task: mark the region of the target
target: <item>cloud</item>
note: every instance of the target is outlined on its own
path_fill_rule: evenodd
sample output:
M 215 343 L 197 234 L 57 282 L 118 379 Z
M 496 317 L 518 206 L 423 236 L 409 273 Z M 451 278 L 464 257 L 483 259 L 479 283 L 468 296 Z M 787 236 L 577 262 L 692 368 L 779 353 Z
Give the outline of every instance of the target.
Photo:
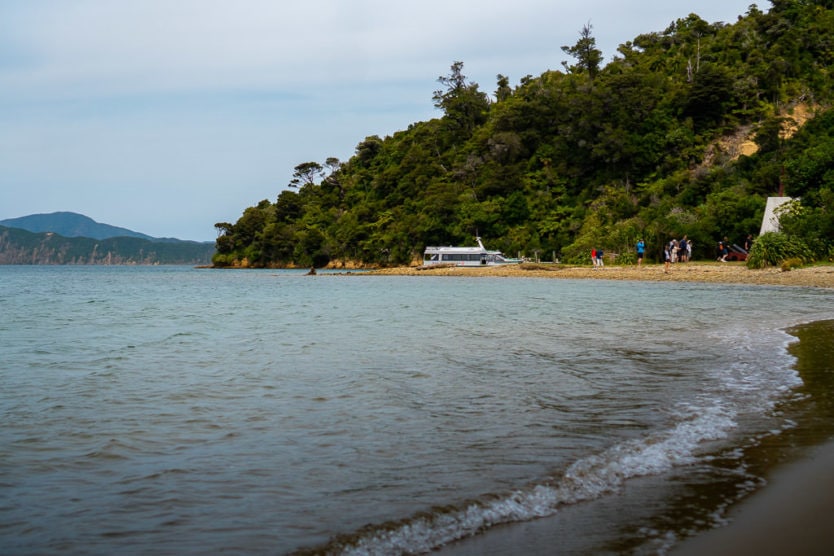
M 523 59 L 558 67 L 563 57 L 560 46 L 574 42 L 582 25 L 591 20 L 610 57 L 617 45 L 610 38 L 620 34 L 621 23 L 657 11 L 648 4 L 591 0 L 582 3 L 545 1 L 487 2 L 425 0 L 418 2 L 315 0 L 289 3 L 266 0 L 179 0 L 34 2 L 39 9 L 12 11 L 11 35 L 3 42 L 17 46 L 19 55 L 38 62 L 10 71 L 19 84 L 38 84 L 45 88 L 59 86 L 62 94 L 107 94 L 223 88 L 261 89 L 362 81 L 374 82 L 412 80 L 417 76 L 433 76 L 458 58 L 477 67 L 481 59 L 514 62 Z M 512 69 L 496 67 L 490 71 L 497 73 Z

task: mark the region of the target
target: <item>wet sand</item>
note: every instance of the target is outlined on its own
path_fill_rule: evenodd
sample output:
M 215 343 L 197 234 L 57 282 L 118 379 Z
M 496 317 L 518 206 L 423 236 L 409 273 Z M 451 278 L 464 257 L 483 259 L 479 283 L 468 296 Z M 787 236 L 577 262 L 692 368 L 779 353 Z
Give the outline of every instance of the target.
M 399 267 L 375 270 L 366 274 L 375 275 L 465 276 L 522 277 L 569 279 L 628 280 L 671 282 L 694 282 L 834 288 L 834 265 L 812 266 L 786 271 L 776 268 L 750 270 L 742 263 L 695 263 L 679 263 L 672 265 L 668 273 L 664 271 L 664 266 L 654 264 L 641 267 L 609 265 L 599 269 L 588 266 L 578 266 L 543 264 L 528 264 L 482 267 Z
M 800 391 L 808 398 L 808 407 L 814 409 L 797 421 L 797 430 L 785 432 L 787 444 L 804 447 L 799 452 L 800 459 L 787 460 L 765 472 L 766 486 L 729 510 L 729 526 L 702 533 L 682 543 L 672 554 L 676 556 L 703 554 L 727 555 L 734 554 L 794 554 L 811 555 L 834 554 L 834 529 L 831 522 L 834 511 L 834 321 L 828 320 L 797 326 L 789 331 L 800 340 L 789 347 L 789 351 L 797 358 L 795 366 L 805 384 Z
M 776 469 L 768 479 L 768 485 L 745 500 L 729 513 L 730 524 L 722 528 L 711 530 L 689 539 L 671 552 L 671 556 L 730 555 L 750 554 L 761 555 L 834 555 L 834 528 L 831 521 L 834 516 L 834 439 L 826 444 L 811 451 L 807 458 Z

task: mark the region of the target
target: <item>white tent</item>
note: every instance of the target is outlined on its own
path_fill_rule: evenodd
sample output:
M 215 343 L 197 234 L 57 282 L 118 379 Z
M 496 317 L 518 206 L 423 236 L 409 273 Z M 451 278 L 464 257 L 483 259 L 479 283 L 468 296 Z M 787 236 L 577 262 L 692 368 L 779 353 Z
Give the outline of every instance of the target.
M 779 222 L 778 217 L 776 214 L 776 209 L 794 199 L 790 197 L 768 197 L 760 231 L 760 235 L 769 232 L 775 232 L 779 231 Z

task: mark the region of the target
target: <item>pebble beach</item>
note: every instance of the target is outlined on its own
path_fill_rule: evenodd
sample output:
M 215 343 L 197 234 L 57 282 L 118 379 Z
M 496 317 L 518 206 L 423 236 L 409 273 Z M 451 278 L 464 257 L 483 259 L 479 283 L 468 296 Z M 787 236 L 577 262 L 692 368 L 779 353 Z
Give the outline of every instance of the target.
M 647 264 L 641 267 L 610 265 L 600 268 L 552 264 L 522 263 L 524 264 L 480 267 L 457 267 L 449 266 L 427 267 L 399 267 L 380 269 L 368 272 L 372 275 L 454 276 L 517 277 L 567 279 L 666 281 L 694 282 L 834 288 L 834 265 L 819 265 L 784 271 L 780 268 L 748 269 L 742 262 L 714 263 L 690 262 L 673 264 L 667 273 L 663 265 Z

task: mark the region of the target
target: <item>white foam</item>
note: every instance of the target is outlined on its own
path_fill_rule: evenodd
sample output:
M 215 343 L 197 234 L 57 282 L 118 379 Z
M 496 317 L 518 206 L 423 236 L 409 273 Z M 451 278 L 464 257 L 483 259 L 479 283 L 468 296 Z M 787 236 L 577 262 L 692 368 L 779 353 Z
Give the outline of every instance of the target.
M 523 521 L 555 514 L 560 506 L 595 499 L 618 490 L 627 479 L 665 472 L 675 466 L 689 463 L 695 460 L 695 451 L 702 442 L 722 438 L 736 425 L 732 416 L 720 403 L 709 407 L 690 407 L 681 412 L 684 418 L 671 429 L 637 440 L 631 440 L 616 445 L 601 453 L 584 458 L 572 464 L 554 485 L 543 484 L 535 485 L 495 500 L 471 504 L 458 511 L 436 513 L 413 519 L 399 526 L 376 531 L 361 539 L 354 546 L 344 548 L 343 554 L 367 555 L 426 552 L 453 541 L 470 536 L 498 524 Z

